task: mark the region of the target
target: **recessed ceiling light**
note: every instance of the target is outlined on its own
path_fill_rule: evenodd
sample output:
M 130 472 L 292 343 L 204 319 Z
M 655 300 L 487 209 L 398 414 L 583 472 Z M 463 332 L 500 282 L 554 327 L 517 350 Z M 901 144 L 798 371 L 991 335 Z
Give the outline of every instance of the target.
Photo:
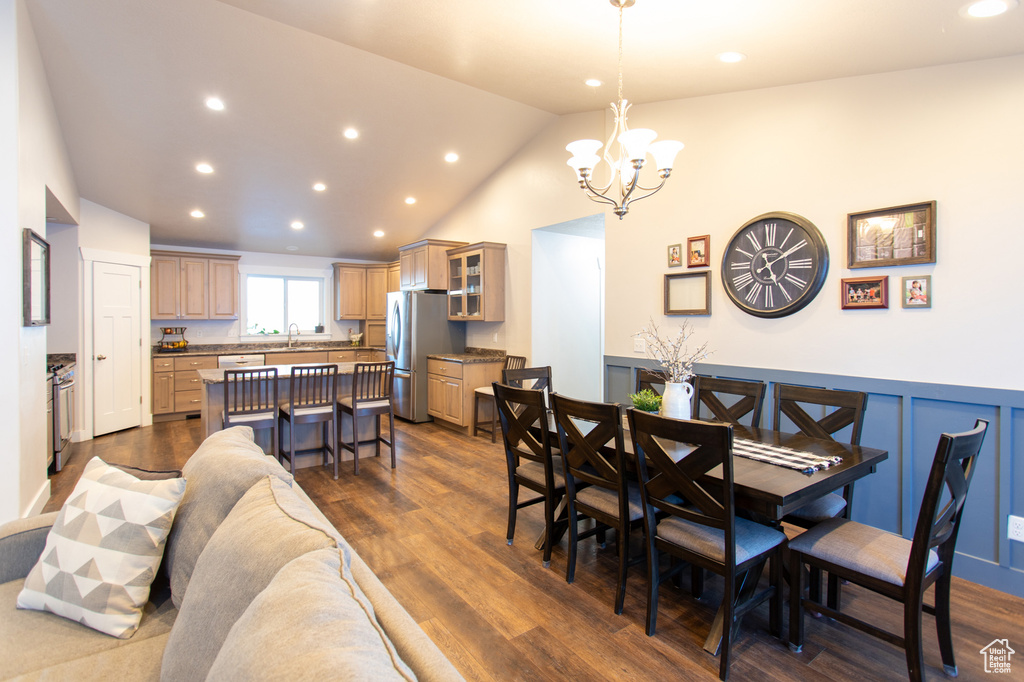
M 377 230 L 373 232 L 373 236 L 378 238 L 383 237 L 385 233 L 381 230 Z
M 194 218 L 201 218 L 205 217 L 204 211 L 197 209 L 191 211 L 190 215 Z
M 300 221 L 296 221 L 291 222 L 290 227 L 294 230 L 300 230 L 304 228 L 304 224 Z
M 716 56 L 718 60 L 724 63 L 734 63 L 742 61 L 746 59 L 746 55 L 738 52 L 723 52 Z
M 325 191 L 326 187 L 325 183 L 319 182 L 318 182 L 313 185 L 313 189 L 316 191 L 320 192 Z
M 599 87 L 604 84 L 601 80 L 593 78 L 585 80 L 585 85 L 592 87 Z
M 223 101 L 219 98 L 215 97 L 210 97 L 205 100 L 206 106 L 212 110 L 221 111 L 225 109 L 225 105 Z
M 961 16 L 973 18 L 986 18 L 1000 15 L 1018 6 L 1018 0 L 978 0 L 962 7 L 959 12 Z
M 356 129 L 352 128 L 347 128 L 342 135 L 348 139 L 355 139 L 359 137 L 359 133 Z
M 286 249 L 288 251 L 297 251 L 299 247 L 295 246 L 287 246 Z
M 206 163 L 200 163 L 195 166 L 197 171 L 201 173 L 208 174 L 213 172 L 213 168 L 210 164 Z
M 454 152 L 450 152 L 445 155 L 444 159 L 446 162 L 453 163 L 459 159 L 459 155 Z
M 405 203 L 409 205 L 415 204 L 417 200 L 413 197 L 410 196 L 405 199 Z

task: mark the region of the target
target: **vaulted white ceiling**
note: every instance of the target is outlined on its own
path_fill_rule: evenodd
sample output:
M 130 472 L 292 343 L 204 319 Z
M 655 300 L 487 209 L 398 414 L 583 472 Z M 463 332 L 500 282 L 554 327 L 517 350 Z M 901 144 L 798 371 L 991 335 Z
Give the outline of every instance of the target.
M 604 0 L 91 0 L 26 0 L 81 194 L 85 198 L 151 224 L 154 243 L 385 260 L 396 257 L 395 247 L 418 238 L 558 114 L 604 109 L 615 98 L 618 12 Z M 624 14 L 625 96 L 635 102 L 667 100 L 1024 53 L 1024 8 L 987 21 L 966 19 L 957 12 L 967 0 L 639 0 Z M 717 62 L 716 55 L 732 49 L 749 57 L 736 65 Z M 202 104 L 210 94 L 224 99 L 226 110 L 214 113 Z M 212 164 L 215 173 L 203 176 L 193 169 L 201 160 Z M 361 131 L 356 141 L 342 137 L 347 126 Z M 605 81 L 598 89 L 583 85 L 586 77 Z M 454 165 L 442 159 L 449 150 L 461 155 Z M 287 227 L 295 219 L 306 225 L 300 232 Z M 324 193 L 311 190 L 318 180 L 328 185 Z M 206 218 L 188 216 L 197 207 Z

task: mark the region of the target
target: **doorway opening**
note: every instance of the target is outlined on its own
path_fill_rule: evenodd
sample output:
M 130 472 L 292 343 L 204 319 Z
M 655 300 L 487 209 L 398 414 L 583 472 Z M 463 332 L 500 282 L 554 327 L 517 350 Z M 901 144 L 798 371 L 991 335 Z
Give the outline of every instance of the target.
M 579 399 L 597 401 L 603 400 L 605 249 L 605 217 L 603 213 L 532 230 L 531 366 L 552 366 L 553 383 L 557 392 Z

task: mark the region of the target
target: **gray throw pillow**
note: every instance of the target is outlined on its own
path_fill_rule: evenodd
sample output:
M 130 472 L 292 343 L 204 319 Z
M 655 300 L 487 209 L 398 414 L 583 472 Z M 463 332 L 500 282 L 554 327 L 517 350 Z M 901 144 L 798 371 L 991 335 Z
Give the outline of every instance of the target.
M 161 672 L 162 680 L 200 680 L 205 678 L 231 628 L 253 600 L 270 582 L 280 568 L 296 557 L 318 549 L 330 548 L 343 553 L 345 563 L 349 561 L 347 548 L 339 549 L 337 532 L 316 519 L 312 511 L 287 484 L 272 476 L 268 476 L 254 486 L 242 497 L 213 534 L 199 558 L 165 649 Z
M 169 536 L 164 559 L 164 569 L 169 577 L 173 604 L 180 608 L 197 560 L 210 538 L 237 502 L 254 484 L 268 475 L 274 476 L 290 485 L 292 480 L 290 474 L 274 461 L 264 456 L 262 451 L 253 441 L 252 427 L 238 426 L 214 433 L 205 440 L 185 464 L 183 473 L 188 485 Z
M 209 672 L 206 680 L 247 682 L 272 681 L 299 677 L 312 680 L 415 680 L 414 674 L 399 657 L 394 647 L 374 617 L 372 607 L 355 582 L 341 552 L 335 549 L 324 549 L 300 556 L 283 567 L 263 592 L 256 597 L 232 628 Z

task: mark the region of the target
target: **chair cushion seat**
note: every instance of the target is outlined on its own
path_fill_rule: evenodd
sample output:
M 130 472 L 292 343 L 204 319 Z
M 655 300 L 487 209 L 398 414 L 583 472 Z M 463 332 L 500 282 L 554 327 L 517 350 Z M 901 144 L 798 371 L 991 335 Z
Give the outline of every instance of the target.
M 592 485 L 576 492 L 576 501 L 616 518 L 619 516 L 619 500 L 616 492 L 596 485 Z M 639 488 L 635 483 L 630 482 L 627 487 L 629 520 L 634 521 L 643 517 L 643 510 Z
M 291 405 L 281 405 L 281 412 L 295 416 L 304 416 L 320 414 L 331 414 L 334 408 L 330 403 L 325 405 L 321 405 L 305 407 L 295 407 Z
M 243 414 L 234 413 L 221 415 L 226 424 L 229 419 L 232 425 L 269 420 L 275 419 L 278 413 L 274 410 L 268 410 L 268 411 Z
M 835 493 L 830 493 L 815 500 L 791 512 L 789 516 L 816 523 L 828 520 L 837 517 L 846 507 L 847 502 L 842 495 Z
M 724 531 L 675 517 L 669 517 L 660 522 L 657 527 L 657 535 L 661 538 L 688 550 L 705 556 L 719 562 L 725 562 L 725 544 Z M 736 563 L 740 564 L 755 557 L 765 554 L 786 540 L 785 534 L 767 526 L 741 518 L 735 518 Z
M 482 386 L 475 389 L 475 393 L 483 395 L 493 396 L 493 385 L 485 385 L 487 386 Z
M 530 460 L 523 461 L 516 469 L 516 475 L 524 478 L 534 483 L 542 486 L 546 484 L 544 470 L 544 466 L 539 462 Z M 564 487 L 565 484 L 561 460 L 553 460 L 553 474 L 554 482 L 556 487 Z
M 821 523 L 790 541 L 789 546 L 790 550 L 839 565 L 898 586 L 904 585 L 912 544 L 910 540 L 886 531 L 845 519 L 837 518 Z M 938 562 L 938 557 L 934 549 L 929 551 L 926 571 L 932 570 Z
M 357 409 L 376 409 L 387 408 L 391 405 L 391 400 L 387 398 L 382 399 L 358 401 Z M 340 405 L 352 410 L 353 402 L 351 397 L 346 397 L 339 400 Z

